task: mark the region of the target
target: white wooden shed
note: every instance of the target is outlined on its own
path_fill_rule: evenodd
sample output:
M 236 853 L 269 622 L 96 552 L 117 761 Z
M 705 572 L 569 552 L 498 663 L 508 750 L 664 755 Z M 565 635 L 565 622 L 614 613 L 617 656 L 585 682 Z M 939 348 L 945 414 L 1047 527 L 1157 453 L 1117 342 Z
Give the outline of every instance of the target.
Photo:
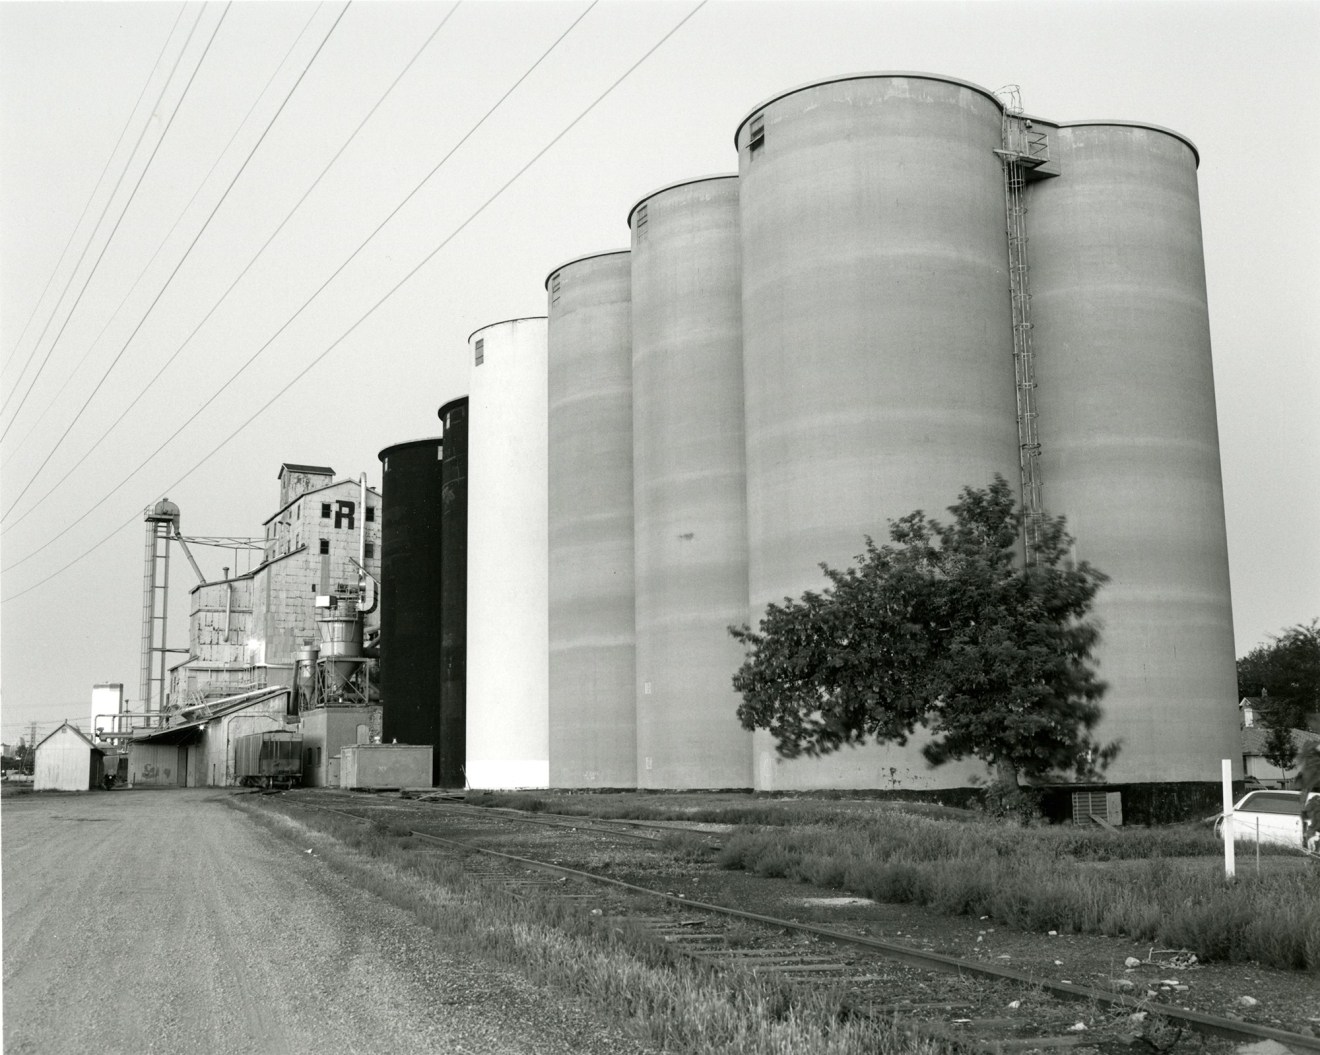
M 34 778 L 33 787 L 35 791 L 46 790 L 86 791 L 99 786 L 102 775 L 104 752 L 92 744 L 91 740 L 78 729 L 67 721 L 38 743 L 35 750 Z

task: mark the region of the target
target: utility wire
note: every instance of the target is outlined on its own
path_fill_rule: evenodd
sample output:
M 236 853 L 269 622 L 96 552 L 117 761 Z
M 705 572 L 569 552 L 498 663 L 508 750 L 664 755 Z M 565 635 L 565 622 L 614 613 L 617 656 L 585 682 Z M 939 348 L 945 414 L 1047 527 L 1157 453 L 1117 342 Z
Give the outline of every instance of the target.
M 289 101 L 351 5 L 352 0 L 347 1 L 265 129 L 209 215 L 130 335 L 55 445 L 3 515 L 8 516 L 44 469 L 96 395 L 176 276 L 259 148 Z
M 55 542 L 112 497 L 125 484 L 173 441 L 249 368 L 406 205 L 537 68 L 591 11 L 600 0 L 593 1 L 489 109 L 377 226 L 275 333 L 250 356 L 246 362 L 145 459 L 90 508 L 35 550 L 11 565 L 11 569 L 30 559 Z
M 17 353 L 29 328 L 64 261 L 82 223 L 104 181 L 106 175 L 114 158 L 122 144 L 139 106 L 164 57 L 170 41 L 182 18 L 186 5 L 181 5 L 179 11 L 137 99 L 131 108 L 128 117 L 83 209 L 74 226 L 67 242 L 36 302 L 5 363 L 6 370 Z M 15 379 L 13 392 L 18 386 L 40 343 L 38 339 L 19 373 Z M 61 301 L 68 287 L 67 283 L 65 289 L 61 294 Z M 130 153 L 129 160 L 125 162 L 126 169 L 132 156 Z M 53 310 L 57 310 L 59 300 Z M 69 283 L 73 280 L 71 273 Z
M 698 4 L 651 47 L 498 189 L 340 336 L 252 415 L 193 466 L 162 491 L 168 492 L 200 468 L 322 361 L 458 235 L 474 221 L 511 186 L 588 115 L 625 80 L 705 6 L 708 0 L 699 0 Z M 139 514 L 135 513 L 95 544 L 44 578 L 26 588 L 0 600 L 12 601 L 31 592 L 83 560 L 104 545 L 119 532 L 136 521 Z
M 95 233 L 100 227 L 123 181 L 126 176 L 148 130 L 152 124 L 152 117 L 160 108 L 165 96 L 201 20 L 204 10 L 204 6 L 199 11 L 186 39 L 154 104 L 114 188 L 105 203 L 92 233 L 77 262 L 70 273 L 68 281 L 47 322 L 33 347 L 33 355 L 48 331 L 58 312 L 58 304 L 62 302 L 95 238 Z M 2 441 L 17 417 L 37 381 L 48 362 L 59 339 L 81 300 L 89 284 L 117 229 L 134 197 L 130 194 L 111 233 L 108 237 L 96 261 L 88 273 L 63 325 L 47 352 L 45 357 L 29 382 L 28 386 L 8 423 L 0 434 L 0 441 Z M 143 172 L 144 176 L 150 165 L 150 160 Z
M 88 449 L 41 498 L 7 526 L 0 530 L 0 535 L 18 525 L 40 506 L 75 471 L 81 466 L 127 416 L 178 357 L 226 299 L 288 223 L 399 83 L 420 57 L 461 4 L 460 0 L 453 5 L 430 35 L 281 222 L 198 324 L 115 420 Z M 209 400 L 181 426 L 179 431 L 193 420 L 251 364 L 245 365 L 211 396 Z M 179 435 L 177 430 L 170 438 Z
M 283 58 L 273 71 L 267 82 L 224 146 L 163 239 L 101 330 L 91 342 L 76 366 L 67 373 L 63 383 L 31 429 L 14 447 L 20 450 L 54 406 L 115 321 L 177 229 L 236 139 L 249 120 L 315 19 L 323 4 L 318 4 Z

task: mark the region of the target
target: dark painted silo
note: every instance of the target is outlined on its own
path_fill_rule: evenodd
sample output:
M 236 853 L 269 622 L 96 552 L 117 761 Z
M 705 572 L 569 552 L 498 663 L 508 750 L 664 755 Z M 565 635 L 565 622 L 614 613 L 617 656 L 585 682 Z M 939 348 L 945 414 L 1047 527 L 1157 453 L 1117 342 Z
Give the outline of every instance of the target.
M 465 784 L 466 729 L 467 521 L 468 491 L 468 397 L 462 397 L 442 405 L 438 413 L 443 425 L 442 496 L 441 574 L 440 611 L 441 633 L 440 732 L 436 760 L 437 786 L 462 788 Z
M 393 445 L 379 452 L 383 467 L 381 543 L 381 621 L 380 646 L 383 741 L 433 746 L 433 781 L 438 784 L 442 774 L 442 627 L 443 443 L 437 437 Z

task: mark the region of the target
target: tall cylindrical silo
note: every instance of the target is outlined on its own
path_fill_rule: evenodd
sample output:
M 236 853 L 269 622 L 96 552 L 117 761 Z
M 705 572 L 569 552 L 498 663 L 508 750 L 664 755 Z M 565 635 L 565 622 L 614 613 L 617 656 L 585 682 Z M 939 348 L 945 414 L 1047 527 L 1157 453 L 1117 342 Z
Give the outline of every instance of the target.
M 440 738 L 435 760 L 436 786 L 461 787 L 465 786 L 466 730 L 466 675 L 468 500 L 467 470 L 468 450 L 468 397 L 460 397 L 439 407 L 438 415 L 443 424 L 442 494 L 443 526 L 441 541 L 441 648 Z
M 726 628 L 746 621 L 747 561 L 738 196 L 736 175 L 684 182 L 644 197 L 631 212 L 633 466 L 636 570 L 637 758 L 639 786 L 651 788 L 744 788 L 752 785 L 752 737 L 737 720 L 738 697 L 730 682 L 743 653 Z
M 885 73 L 836 79 L 787 92 L 752 110 L 737 131 L 741 217 L 750 615 L 754 626 L 767 603 L 827 585 L 817 564 L 846 565 L 864 549 L 863 535 L 886 542 L 888 521 L 919 508 L 941 518 L 965 486 L 985 487 L 997 473 L 1016 481 L 1018 470 L 1011 313 L 1006 265 L 1004 184 L 996 149 L 1001 146 L 1001 108 L 990 92 L 965 82 L 923 74 Z M 960 786 L 985 768 L 971 762 L 930 770 L 912 747 L 846 749 L 821 759 L 778 760 L 768 733 L 755 737 L 755 787 Z
M 1029 185 L 1027 223 L 1044 504 L 1048 513 L 1066 515 L 1078 554 L 1111 576 L 1094 609 L 1103 624 L 1099 674 L 1110 684 L 1100 737 L 1122 739 L 1122 751 L 1106 776 L 1111 781 L 1217 780 L 1222 758 L 1239 759 L 1233 629 L 1195 155 L 1191 144 L 1176 133 L 1146 125 L 1089 121 L 1050 128 L 1051 156 L 1061 175 Z
M 555 787 L 636 787 L 636 738 L 634 601 L 630 262 L 627 250 L 585 257 L 556 268 L 548 278 L 548 483 L 550 784 Z
M 381 592 L 380 638 L 382 725 L 383 741 L 433 746 L 433 767 L 441 752 L 442 614 L 442 542 L 443 522 L 442 439 L 437 437 L 395 444 L 381 451 L 382 475 L 380 588 Z
M 546 787 L 548 783 L 547 344 L 545 317 L 508 320 L 478 329 L 468 339 L 471 369 L 468 439 L 467 722 L 467 776 L 469 786 L 479 788 Z

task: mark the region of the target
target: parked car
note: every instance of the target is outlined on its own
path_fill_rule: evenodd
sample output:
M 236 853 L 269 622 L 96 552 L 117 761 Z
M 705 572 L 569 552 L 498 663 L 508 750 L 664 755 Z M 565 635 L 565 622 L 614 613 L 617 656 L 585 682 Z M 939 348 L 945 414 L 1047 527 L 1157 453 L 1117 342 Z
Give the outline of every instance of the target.
M 1320 850 L 1320 835 L 1311 834 L 1308 845 L 1303 848 L 1303 830 L 1301 814 L 1301 792 L 1293 790 L 1252 790 L 1245 795 L 1234 805 L 1234 840 L 1256 841 L 1308 849 L 1313 852 Z M 1320 793 L 1311 792 L 1308 796 L 1308 808 L 1314 809 L 1314 803 L 1320 800 Z M 1215 832 L 1222 838 L 1223 819 L 1222 814 L 1215 822 Z

